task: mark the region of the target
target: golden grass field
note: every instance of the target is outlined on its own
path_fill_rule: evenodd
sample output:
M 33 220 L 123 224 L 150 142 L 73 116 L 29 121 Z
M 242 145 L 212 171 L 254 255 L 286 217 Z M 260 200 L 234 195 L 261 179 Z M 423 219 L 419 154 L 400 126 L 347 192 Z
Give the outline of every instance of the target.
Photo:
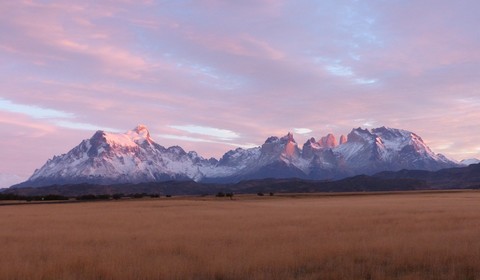
M 480 279 L 480 192 L 466 191 L 462 192 L 335 196 L 279 196 L 267 197 L 241 196 L 232 201 L 224 198 L 171 198 L 62 204 L 0 206 L 0 279 Z

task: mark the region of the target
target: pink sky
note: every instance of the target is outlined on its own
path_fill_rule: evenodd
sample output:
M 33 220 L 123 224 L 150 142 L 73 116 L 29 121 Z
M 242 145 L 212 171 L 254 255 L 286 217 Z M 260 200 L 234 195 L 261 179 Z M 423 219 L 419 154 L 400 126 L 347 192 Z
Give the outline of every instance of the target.
M 356 127 L 368 128 L 386 126 L 410 130 L 420 135 L 434 151 L 458 160 L 480 156 L 480 21 L 478 15 L 480 2 L 475 0 L 371 1 L 342 0 L 314 1 L 247 0 L 243 1 L 195 0 L 163 1 L 76 1 L 21 0 L 0 2 L 0 130 L 0 185 L 26 178 L 49 158 L 66 152 L 99 129 L 124 132 L 141 123 L 146 124 L 156 142 L 164 146 L 179 145 L 207 157 L 218 157 L 228 150 L 240 146 L 260 145 L 270 135 L 282 136 L 291 130 L 300 146 L 311 136 L 318 138 L 332 132 L 338 137 Z

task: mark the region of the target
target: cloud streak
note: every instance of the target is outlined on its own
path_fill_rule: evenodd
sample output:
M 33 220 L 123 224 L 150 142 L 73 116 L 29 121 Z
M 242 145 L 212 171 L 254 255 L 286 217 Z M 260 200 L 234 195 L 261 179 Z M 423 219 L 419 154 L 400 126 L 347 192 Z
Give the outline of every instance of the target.
M 190 133 L 203 135 L 210 136 L 223 140 L 231 140 L 239 138 L 239 135 L 235 132 L 230 130 L 208 127 L 196 125 L 172 125 L 169 127 L 176 129 L 188 132 Z

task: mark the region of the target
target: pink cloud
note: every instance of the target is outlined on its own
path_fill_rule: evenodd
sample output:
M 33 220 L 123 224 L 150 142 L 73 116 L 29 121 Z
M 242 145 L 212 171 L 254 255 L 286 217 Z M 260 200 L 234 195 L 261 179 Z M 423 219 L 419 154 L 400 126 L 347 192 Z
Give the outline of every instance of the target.
M 266 58 L 274 60 L 281 60 L 285 55 L 282 51 L 274 48 L 267 42 L 254 37 L 248 34 L 240 34 L 236 37 L 228 36 L 216 36 L 212 35 L 208 36 L 200 35 L 195 31 L 191 31 L 186 35 L 187 38 L 204 47 L 216 51 L 226 52 L 226 53 L 237 56 L 244 56 L 253 57 L 259 59 L 264 59 Z
M 0 111 L 0 122 L 4 127 L 7 126 L 14 128 L 12 132 L 14 136 L 19 137 L 25 136 L 27 134 L 23 131 L 28 129 L 31 133 L 28 135 L 31 137 L 41 137 L 47 135 L 56 131 L 55 127 L 51 125 L 39 122 L 32 121 L 32 119 L 18 113 L 7 113 Z
M 27 117 L 21 114 L 0 112 L 0 126 L 2 130 L 2 137 L 0 137 L 0 146 L 5 148 L 0 150 L 1 166 L 1 173 L 16 175 L 23 177 L 29 176 L 37 168 L 44 164 L 46 160 L 54 155 L 65 153 L 69 148 L 78 144 L 81 140 L 90 136 L 91 132 L 82 131 L 76 130 L 60 129 L 46 120 L 38 120 Z
M 86 58 L 88 66 L 102 69 L 106 74 L 134 79 L 139 77 L 142 71 L 147 71 L 149 66 L 140 56 L 133 54 L 129 49 L 119 47 L 125 45 L 125 39 L 128 39 L 128 34 L 117 33 L 118 29 L 106 25 L 99 28 L 92 23 L 99 18 L 110 18 L 114 21 L 113 14 L 122 10 L 119 6 L 110 5 L 106 8 L 88 4 L 73 5 L 68 3 L 41 4 L 33 1 L 26 3 L 25 7 L 8 7 L 13 11 L 14 17 L 8 17 L 3 20 L 10 29 L 17 31 L 8 44 L 3 44 L 4 49 L 21 53 L 28 59 L 42 60 L 42 64 L 51 64 L 61 60 L 66 66 L 75 60 Z M 23 43 L 34 41 L 35 45 Z M 93 33 L 91 28 L 96 29 Z M 67 19 L 64 17 L 72 17 Z

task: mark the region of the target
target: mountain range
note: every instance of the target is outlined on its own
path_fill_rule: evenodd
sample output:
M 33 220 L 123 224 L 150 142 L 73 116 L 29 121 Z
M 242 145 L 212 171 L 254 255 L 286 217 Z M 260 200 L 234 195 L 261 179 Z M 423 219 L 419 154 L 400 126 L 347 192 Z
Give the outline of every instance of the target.
M 243 180 L 274 178 L 278 179 L 295 178 L 310 180 L 336 180 L 361 174 L 371 175 L 383 171 L 396 171 L 404 169 L 426 170 L 431 171 L 460 166 L 460 164 L 432 151 L 417 134 L 406 130 L 383 127 L 371 129 L 355 128 L 346 136 L 341 136 L 339 142 L 332 133 L 318 139 L 311 138 L 300 148 L 291 133 L 281 137 L 274 136 L 267 138 L 263 145 L 248 149 L 239 148 L 227 152 L 218 160 L 214 158 L 205 159 L 193 151 L 187 152 L 179 146 L 165 147 L 158 144 L 152 139 L 148 130 L 144 125 L 140 125 L 125 133 L 110 133 L 103 131 L 98 131 L 89 139 L 84 140 L 67 153 L 50 159 L 26 181 L 11 187 L 15 188 L 84 183 L 102 185 L 113 184 L 176 181 L 193 181 L 203 183 L 236 183 Z
M 221 193 L 233 193 L 237 194 L 246 193 L 255 193 L 259 194 L 270 193 L 325 193 L 352 192 L 365 192 L 443 190 L 480 189 L 480 164 L 472 164 L 468 166 L 442 169 L 437 171 L 414 170 L 386 171 L 369 176 L 365 175 L 359 175 L 333 181 L 325 180 L 311 180 L 295 178 L 283 179 L 272 178 L 241 181 L 237 183 L 216 184 L 200 183 L 193 181 L 173 181 L 153 182 L 130 184 L 126 183 L 105 185 L 82 183 L 36 187 L 12 188 L 2 191 L 6 195 L 10 194 L 27 197 L 37 196 L 56 195 L 71 197 L 78 197 L 84 195 L 103 195 L 136 194 L 177 195 L 197 195 L 206 196 Z

